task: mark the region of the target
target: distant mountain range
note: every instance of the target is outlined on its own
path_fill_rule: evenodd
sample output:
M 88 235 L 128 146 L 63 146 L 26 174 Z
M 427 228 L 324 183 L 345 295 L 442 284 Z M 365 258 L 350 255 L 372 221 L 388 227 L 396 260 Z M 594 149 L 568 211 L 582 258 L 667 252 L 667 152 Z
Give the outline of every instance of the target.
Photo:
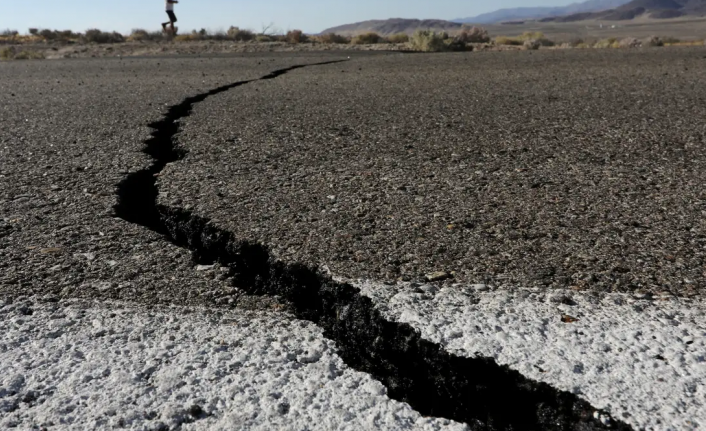
M 634 0 L 616 8 L 597 12 L 589 12 L 577 13 L 561 16 L 556 16 L 543 18 L 539 21 L 548 22 L 567 22 L 589 20 L 622 21 L 627 20 L 631 20 L 638 17 L 646 17 L 654 19 L 665 19 L 676 18 L 684 16 L 706 16 L 706 0 Z
M 654 19 L 665 19 L 686 16 L 706 16 L 706 0 L 589 0 L 581 3 L 576 3 L 563 7 L 528 7 L 512 9 L 502 9 L 494 12 L 452 21 L 407 19 L 396 18 L 385 20 L 371 20 L 329 28 L 321 33 L 335 33 L 348 36 L 368 32 L 375 32 L 381 35 L 404 33 L 410 34 L 419 29 L 452 32 L 461 28 L 464 23 L 475 24 L 486 24 L 530 20 L 546 22 L 570 22 L 588 20 L 599 20 L 612 21 L 631 20 L 638 17 L 646 17 Z
M 440 20 L 435 20 L 429 19 L 425 20 L 393 18 L 386 20 L 371 20 L 329 28 L 321 32 L 323 34 L 330 33 L 334 33 L 346 36 L 354 35 L 369 32 L 375 32 L 384 36 L 400 33 L 405 33 L 410 34 L 419 29 L 425 30 L 430 29 L 436 31 L 453 31 L 462 28 L 462 23 Z
M 544 18 L 570 15 L 579 13 L 603 11 L 616 8 L 626 4 L 631 0 L 589 0 L 579 3 L 575 3 L 562 7 L 528 7 L 501 9 L 493 12 L 483 14 L 473 17 L 464 18 L 453 20 L 456 22 L 464 23 L 485 24 L 522 20 L 531 20 Z

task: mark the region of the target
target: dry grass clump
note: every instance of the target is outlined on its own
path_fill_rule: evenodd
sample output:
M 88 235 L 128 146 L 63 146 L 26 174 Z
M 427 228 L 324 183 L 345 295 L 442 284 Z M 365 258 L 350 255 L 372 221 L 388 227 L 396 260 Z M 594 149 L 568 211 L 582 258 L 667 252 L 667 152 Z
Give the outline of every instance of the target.
M 410 39 L 411 48 L 416 51 L 427 52 L 439 52 L 446 51 L 448 47 L 445 41 L 448 37 L 447 33 L 439 32 L 435 32 L 431 30 L 417 30 Z
M 347 37 L 334 33 L 329 33 L 321 35 L 315 37 L 315 40 L 321 43 L 328 44 L 346 44 L 350 43 L 351 39 Z
M 360 34 L 352 38 L 351 43 L 360 45 L 367 44 L 376 44 L 384 42 L 384 38 L 378 34 L 374 32 L 367 32 L 369 33 Z
M 43 59 L 45 58 L 44 54 L 38 51 L 28 50 L 24 50 L 17 52 L 14 47 L 8 47 L 0 50 L 0 60 L 32 60 Z
M 308 36 L 303 33 L 303 31 L 299 30 L 291 30 L 286 33 L 285 38 L 286 36 L 286 41 L 289 43 L 295 44 L 304 43 L 308 41 Z
M 499 37 L 495 37 L 493 41 L 497 45 L 515 46 L 519 46 L 523 45 L 524 41 L 519 39 L 520 38 L 515 38 L 503 36 L 497 36 Z

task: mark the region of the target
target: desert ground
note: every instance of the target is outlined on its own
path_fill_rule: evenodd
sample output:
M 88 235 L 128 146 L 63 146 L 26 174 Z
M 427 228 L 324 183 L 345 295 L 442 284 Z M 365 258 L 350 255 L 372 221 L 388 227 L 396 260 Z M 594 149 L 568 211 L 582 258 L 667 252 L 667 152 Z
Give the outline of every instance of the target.
M 706 51 L 702 46 L 603 50 L 555 50 L 427 54 L 374 51 L 293 52 L 187 56 L 154 53 L 147 57 L 2 62 L 0 66 L 0 423 L 3 428 L 260 429 L 659 429 L 696 430 L 706 426 L 704 290 L 706 283 Z

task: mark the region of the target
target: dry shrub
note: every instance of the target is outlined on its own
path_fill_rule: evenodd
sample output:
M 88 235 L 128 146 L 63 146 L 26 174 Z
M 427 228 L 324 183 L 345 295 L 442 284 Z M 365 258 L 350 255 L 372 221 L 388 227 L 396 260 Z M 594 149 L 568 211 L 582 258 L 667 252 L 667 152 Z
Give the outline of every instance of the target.
M 13 47 L 8 47 L 6 48 L 0 49 L 0 60 L 9 60 L 14 59 L 15 51 Z
M 537 50 L 541 47 L 541 43 L 538 40 L 534 39 L 528 39 L 530 40 L 525 40 L 523 43 L 524 48 L 528 50 Z
M 352 38 L 351 43 L 360 45 L 365 44 L 375 44 L 384 42 L 384 38 L 378 34 L 374 32 L 367 32 L 369 33 L 364 33 L 356 36 Z
M 494 43 L 497 45 L 519 46 L 523 45 L 523 41 L 519 39 L 503 36 L 499 36 L 494 39 Z
M 273 39 L 270 35 L 262 34 L 258 34 L 255 38 L 256 41 L 262 43 L 271 42 L 274 40 Z
M 350 43 L 350 38 L 334 33 L 328 33 L 326 34 L 320 35 L 315 38 L 321 43 L 328 44 L 346 44 Z
M 120 33 L 114 32 L 104 32 L 100 30 L 96 29 L 88 29 L 82 38 L 84 42 L 91 43 L 103 44 L 112 43 L 121 43 L 125 41 L 124 37 Z
M 44 54 L 38 51 L 26 50 L 24 50 L 14 55 L 14 59 L 17 60 L 34 60 L 45 59 L 45 58 Z
M 572 38 L 566 43 L 571 47 L 579 47 L 579 45 L 584 44 L 585 44 L 584 40 L 580 38 Z
M 408 34 L 404 33 L 397 33 L 387 37 L 387 40 L 389 43 L 400 44 L 409 42 L 410 38 Z
M 308 41 L 308 37 L 300 30 L 291 30 L 289 31 L 288 31 L 285 37 L 286 37 L 286 42 L 295 44 L 307 42 Z
M 440 52 L 448 50 L 445 41 L 448 36 L 444 33 L 438 33 L 431 30 L 417 30 L 412 36 L 410 40 L 410 44 L 413 50 L 425 52 Z
M 665 45 L 664 41 L 660 38 L 656 36 L 650 36 L 642 41 L 642 46 L 656 47 L 660 47 Z
M 45 58 L 44 54 L 38 51 L 24 50 L 19 52 L 18 53 L 14 47 L 8 47 L 0 50 L 0 60 L 30 60 L 43 59 Z
M 491 39 L 488 33 L 488 31 L 483 28 L 473 26 L 471 27 L 463 26 L 461 31 L 456 35 L 456 40 L 463 43 L 488 43 Z
M 632 37 L 628 37 L 619 41 L 618 43 L 620 48 L 637 48 L 641 46 L 643 44 L 637 39 Z
M 0 36 L 9 37 L 14 37 L 20 34 L 19 33 L 17 30 L 13 30 L 7 29 L 1 32 L 0 31 Z
M 227 32 L 227 37 L 232 40 L 239 41 L 244 41 L 242 42 L 250 41 L 255 39 L 255 35 L 252 31 L 248 30 L 241 29 L 232 25 Z
M 131 33 L 126 40 L 131 41 L 139 41 L 137 42 L 160 40 L 163 36 L 161 32 L 149 32 L 143 29 L 133 29 Z

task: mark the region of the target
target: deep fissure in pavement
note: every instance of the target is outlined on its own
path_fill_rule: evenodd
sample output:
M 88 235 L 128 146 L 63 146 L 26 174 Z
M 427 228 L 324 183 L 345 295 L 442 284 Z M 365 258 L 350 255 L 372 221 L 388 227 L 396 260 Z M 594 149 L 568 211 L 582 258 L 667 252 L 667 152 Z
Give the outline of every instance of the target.
M 385 385 L 391 398 L 407 403 L 422 415 L 446 418 L 465 423 L 476 430 L 587 430 L 607 428 L 594 415 L 595 409 L 573 394 L 555 389 L 547 384 L 533 381 L 489 358 L 465 358 L 448 353 L 439 345 L 423 339 L 409 324 L 387 321 L 366 296 L 349 284 L 336 282 L 316 269 L 299 264 L 285 264 L 275 259 L 265 245 L 238 239 L 233 233 L 217 228 L 207 219 L 193 214 L 188 210 L 157 205 L 156 177 L 168 163 L 180 160 L 186 153 L 175 141 L 180 119 L 190 115 L 193 105 L 211 96 L 251 82 L 273 78 L 299 68 L 336 63 L 326 62 L 281 69 L 258 79 L 233 83 L 189 98 L 170 108 L 162 120 L 150 125 L 154 130 L 143 151 L 154 159 L 150 168 L 128 175 L 117 187 L 118 201 L 115 207 L 116 215 L 127 221 L 141 225 L 164 235 L 176 245 L 189 249 L 199 264 L 217 263 L 228 268 L 236 286 L 246 293 L 256 295 L 277 295 L 289 302 L 297 317 L 313 322 L 322 328 L 326 337 L 336 342 L 339 356 L 352 368 L 370 374 Z M 626 424 L 613 420 L 610 429 L 631 429 Z

